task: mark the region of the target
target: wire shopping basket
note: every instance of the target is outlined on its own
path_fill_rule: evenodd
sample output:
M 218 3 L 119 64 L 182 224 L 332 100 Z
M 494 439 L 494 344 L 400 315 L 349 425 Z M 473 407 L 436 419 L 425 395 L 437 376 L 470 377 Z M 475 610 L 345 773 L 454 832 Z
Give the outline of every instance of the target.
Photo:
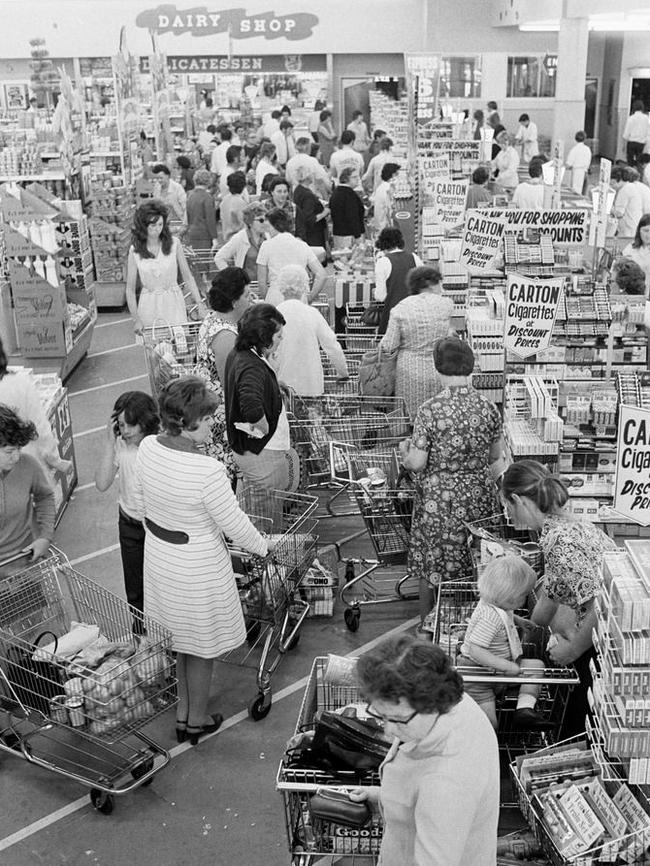
M 153 396 L 158 395 L 165 385 L 174 380 L 192 373 L 196 363 L 198 337 L 201 322 L 191 322 L 175 325 L 160 321 L 144 332 L 143 336 L 145 359 Z

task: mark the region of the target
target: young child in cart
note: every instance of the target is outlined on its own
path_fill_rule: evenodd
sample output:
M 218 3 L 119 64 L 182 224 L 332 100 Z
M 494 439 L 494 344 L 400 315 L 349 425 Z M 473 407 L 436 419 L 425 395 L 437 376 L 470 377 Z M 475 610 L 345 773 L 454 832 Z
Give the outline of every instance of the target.
M 129 391 L 121 394 L 115 403 L 106 431 L 105 445 L 95 475 L 95 487 L 102 492 L 108 490 L 117 476 L 119 488 L 118 499 L 118 530 L 127 602 L 139 611 L 143 612 L 143 571 L 145 531 L 142 521 L 142 516 L 134 502 L 133 491 L 136 459 L 140 443 L 146 436 L 159 433 L 160 421 L 156 404 L 151 396 L 141 391 Z M 141 632 L 141 620 L 134 619 L 134 631 Z
M 470 619 L 458 659 L 458 665 L 469 664 L 478 665 L 498 674 L 514 677 L 524 676 L 533 677 L 542 675 L 544 664 L 540 659 L 524 658 L 517 627 L 534 628 L 530 621 L 515 615 L 514 611 L 522 608 L 536 583 L 536 573 L 520 556 L 509 555 L 494 558 L 485 568 L 478 578 L 479 601 Z M 525 730 L 542 730 L 551 726 L 535 708 L 540 691 L 540 685 L 528 683 L 520 687 L 514 719 L 514 727 Z M 476 683 L 468 682 L 466 677 L 465 690 L 482 708 L 495 728 L 497 729 L 496 698 L 508 689 L 506 684 Z

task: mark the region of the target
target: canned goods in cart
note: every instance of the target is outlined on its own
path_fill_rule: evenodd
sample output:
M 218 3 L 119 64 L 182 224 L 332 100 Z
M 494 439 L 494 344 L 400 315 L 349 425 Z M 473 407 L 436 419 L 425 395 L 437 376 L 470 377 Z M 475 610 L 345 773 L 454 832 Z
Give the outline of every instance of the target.
M 82 727 L 86 721 L 85 715 L 83 710 L 84 706 L 84 699 L 80 697 L 70 697 L 65 700 L 65 706 L 69 719 L 69 724 L 73 727 Z
M 69 720 L 68 711 L 65 703 L 67 699 L 65 695 L 57 695 L 50 700 L 50 716 L 52 720 L 60 724 L 68 724 Z

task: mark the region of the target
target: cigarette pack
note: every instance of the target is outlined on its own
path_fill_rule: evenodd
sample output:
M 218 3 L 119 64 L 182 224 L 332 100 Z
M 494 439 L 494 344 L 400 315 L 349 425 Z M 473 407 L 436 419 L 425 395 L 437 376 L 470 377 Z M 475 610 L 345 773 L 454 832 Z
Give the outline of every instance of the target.
M 592 847 L 604 836 L 605 828 L 577 786 L 573 785 L 560 797 L 559 803 L 573 828 L 583 841 L 586 850 Z

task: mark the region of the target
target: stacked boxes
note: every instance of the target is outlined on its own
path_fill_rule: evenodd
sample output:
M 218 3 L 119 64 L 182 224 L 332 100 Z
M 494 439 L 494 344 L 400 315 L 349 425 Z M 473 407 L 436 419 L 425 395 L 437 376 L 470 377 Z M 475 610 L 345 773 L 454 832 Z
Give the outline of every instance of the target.
M 123 282 L 126 278 L 126 265 L 129 246 L 130 232 L 134 208 L 131 192 L 127 187 L 114 187 L 116 188 L 94 190 L 94 198 L 90 223 L 91 240 L 97 280 L 101 282 Z
M 59 216 L 55 228 L 56 238 L 61 250 L 59 262 L 60 272 L 67 288 L 90 291 L 94 282 L 93 260 L 87 218 L 83 216 L 78 220 L 71 220 Z

